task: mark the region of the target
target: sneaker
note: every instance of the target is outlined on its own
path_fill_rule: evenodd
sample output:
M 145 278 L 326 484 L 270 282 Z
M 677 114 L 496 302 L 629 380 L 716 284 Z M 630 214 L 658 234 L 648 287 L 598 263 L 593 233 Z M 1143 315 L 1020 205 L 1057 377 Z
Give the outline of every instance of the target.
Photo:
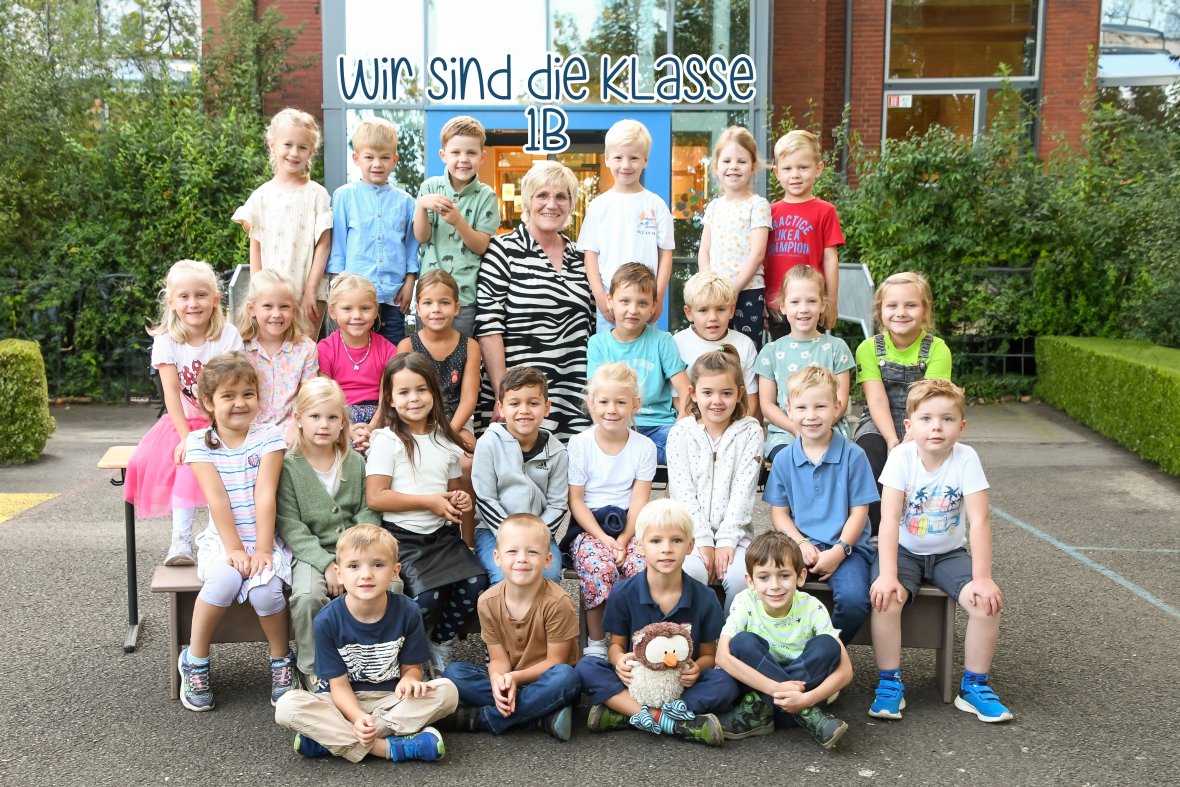
M 605 705 L 600 704 L 591 706 L 587 722 L 587 726 L 590 732 L 597 733 L 605 732 L 624 728 L 628 726 L 628 719 L 622 714 L 612 710 Z
M 413 760 L 422 761 L 436 761 L 442 759 L 446 753 L 442 737 L 438 730 L 432 727 L 427 727 L 418 733 L 401 736 L 393 735 L 386 738 L 389 748 L 389 759 L 396 762 L 401 762 Z
M 436 722 L 436 726 L 443 731 L 471 733 L 479 731 L 480 727 L 478 720 L 481 709 L 459 704 L 452 713 Z
M 270 658 L 269 663 L 272 673 L 272 681 L 271 702 L 272 706 L 276 706 L 278 701 L 282 696 L 296 687 L 295 656 L 289 652 L 286 656 L 279 658 Z
M 530 729 L 540 730 L 561 741 L 570 741 L 572 730 L 572 710 L 571 706 L 565 706 L 557 711 L 534 721 L 529 725 Z
M 186 540 L 173 539 L 164 562 L 164 566 L 190 566 L 195 565 L 195 561 L 190 543 Z
M 875 697 L 868 712 L 871 717 L 896 720 L 902 718 L 902 711 L 906 706 L 904 695 L 904 686 L 900 680 L 881 678 L 877 687 Z
M 721 746 L 724 742 L 724 733 L 721 723 L 714 714 L 700 714 L 689 720 L 675 722 L 672 733 L 686 741 L 701 743 L 708 746 Z
M 210 683 L 210 668 L 208 663 L 201 665 L 190 664 L 186 658 L 188 652 L 186 647 L 180 655 L 178 661 L 178 667 L 181 678 L 180 698 L 184 707 L 192 711 L 201 712 L 214 709 L 214 699 Z
M 587 645 L 583 650 L 583 657 L 590 656 L 595 656 L 604 659 L 608 659 L 609 649 L 609 638 L 605 638 L 601 640 L 588 639 Z
M 737 706 L 719 717 L 725 740 L 737 740 L 769 734 L 774 731 L 773 711 L 758 692 L 749 692 L 741 698 Z
M 848 724 L 816 707 L 802 709 L 803 710 L 793 716 L 797 724 L 808 731 L 825 749 L 832 749 L 848 730 Z
M 955 706 L 961 710 L 973 713 L 982 721 L 990 723 L 1002 722 L 1013 719 L 1013 715 L 999 700 L 997 696 L 987 683 L 962 685 L 959 693 L 954 700 Z
M 436 643 L 428 639 L 428 645 L 430 653 L 430 663 L 427 665 L 432 673 L 431 677 L 435 678 L 439 678 L 443 677 L 443 673 L 453 660 L 453 649 L 454 639 L 443 643 Z
M 296 733 L 294 740 L 294 751 L 306 758 L 312 758 L 324 756 L 330 753 L 327 749 L 317 742 L 306 736 Z

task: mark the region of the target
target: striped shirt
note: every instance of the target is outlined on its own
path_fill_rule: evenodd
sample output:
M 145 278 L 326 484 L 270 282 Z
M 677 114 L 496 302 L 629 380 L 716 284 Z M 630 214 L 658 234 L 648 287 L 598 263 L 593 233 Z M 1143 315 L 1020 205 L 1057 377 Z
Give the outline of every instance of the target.
M 287 450 L 282 434 L 276 426 L 255 424 L 251 426 L 243 443 L 235 448 L 230 448 L 223 443 L 217 449 L 209 449 L 205 442 L 205 435 L 212 427 L 189 433 L 186 445 L 186 464 L 211 463 L 217 470 L 228 496 L 238 535 L 244 546 L 256 543 L 256 512 L 254 490 L 262 456 L 270 452 Z M 217 536 L 216 526 L 210 517 L 207 533 Z

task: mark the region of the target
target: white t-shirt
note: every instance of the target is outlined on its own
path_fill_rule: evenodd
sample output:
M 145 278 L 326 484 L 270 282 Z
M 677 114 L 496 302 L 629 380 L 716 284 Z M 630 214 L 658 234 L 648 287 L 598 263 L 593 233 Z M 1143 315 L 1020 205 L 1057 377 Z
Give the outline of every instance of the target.
M 621 265 L 632 262 L 642 263 L 654 273 L 658 270 L 659 249 L 675 249 L 672 216 L 667 206 L 659 196 L 647 189 L 636 193 L 622 193 L 610 190 L 599 195 L 588 206 L 577 244 L 580 250 L 597 252 L 603 289 L 609 291 L 611 278 Z
M 167 333 L 154 336 L 151 360 L 152 367 L 158 369 L 161 365 L 170 364 L 175 365 L 179 380 L 185 418 L 206 418 L 197 398 L 197 381 L 205 363 L 221 354 L 243 350 L 243 343 L 240 334 L 234 325 L 227 323 L 218 338 L 209 340 L 197 347 L 173 340 Z
M 967 540 L 967 525 L 964 513 L 965 496 L 990 488 L 977 454 L 971 447 L 956 442 L 950 455 L 939 468 L 932 472 L 925 469 L 919 457 L 916 443 L 908 442 L 900 445 L 890 454 L 879 479 L 883 486 L 903 491 L 905 500 L 900 526 L 899 543 L 912 553 L 921 555 L 942 554 L 964 546 Z
M 312 469 L 318 479 L 323 486 L 328 495 L 334 498 L 340 487 L 340 479 L 341 461 L 337 461 L 326 471 L 321 471 L 313 467 Z
M 724 344 L 730 344 L 737 350 L 743 371 L 744 382 L 748 395 L 758 392 L 758 379 L 755 369 L 758 351 L 751 339 L 744 334 L 730 329 L 724 337 L 718 341 L 709 341 L 701 338 L 690 326 L 672 336 L 682 360 L 689 368 L 702 354 L 718 349 Z
M 402 441 L 388 427 L 373 431 L 366 466 L 366 476 L 378 475 L 391 476 L 391 489 L 399 493 L 417 495 L 447 493 L 450 479 L 460 478 L 460 448 L 448 442 L 440 435 L 413 435 L 416 448 L 414 461 L 411 465 Z M 381 513 L 383 520 L 415 533 L 430 534 L 445 524 L 445 520 L 426 509 L 410 511 Z
M 608 455 L 600 448 L 594 436 L 597 425 L 572 437 L 567 446 L 568 460 L 568 484 L 584 487 L 584 503 L 592 510 L 612 505 L 627 510 L 631 504 L 632 486 L 636 480 L 652 481 L 656 470 L 656 447 L 650 438 L 632 430 L 622 451 L 616 455 Z

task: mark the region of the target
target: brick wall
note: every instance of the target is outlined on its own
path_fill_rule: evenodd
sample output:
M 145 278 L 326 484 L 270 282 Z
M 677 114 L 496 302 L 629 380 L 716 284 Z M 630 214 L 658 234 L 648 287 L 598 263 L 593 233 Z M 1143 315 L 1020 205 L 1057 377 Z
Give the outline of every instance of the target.
M 1040 154 L 1045 157 L 1062 141 L 1075 144 L 1081 140 L 1085 119 L 1084 102 L 1088 99 L 1087 82 L 1092 90 L 1095 65 L 1093 59 L 1100 33 L 1101 5 L 1098 1 L 1047 0 L 1045 14 L 1042 71 L 1042 124 L 1040 134 Z
M 854 0 L 852 18 L 853 51 L 851 61 L 851 99 L 852 109 L 851 120 L 852 130 L 860 136 L 867 147 L 875 148 L 879 146 L 882 132 L 882 109 L 885 54 L 884 50 L 886 11 L 887 0 Z

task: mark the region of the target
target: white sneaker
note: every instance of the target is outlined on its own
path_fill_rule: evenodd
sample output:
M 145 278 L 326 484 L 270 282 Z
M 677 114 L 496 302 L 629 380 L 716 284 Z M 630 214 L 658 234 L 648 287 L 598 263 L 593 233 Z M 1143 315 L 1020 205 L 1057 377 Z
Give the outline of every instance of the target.
M 609 645 L 609 637 L 600 640 L 588 639 L 587 645 L 583 651 L 583 656 L 596 656 L 604 659 L 608 659 Z
M 175 539 L 171 542 L 170 548 L 164 563 L 165 566 L 190 566 L 195 565 L 192 549 L 190 544 L 187 540 L 183 541 Z
M 442 643 L 436 643 L 428 639 L 428 644 L 431 656 L 429 666 L 433 678 L 441 678 L 445 670 L 453 660 L 453 640 Z

